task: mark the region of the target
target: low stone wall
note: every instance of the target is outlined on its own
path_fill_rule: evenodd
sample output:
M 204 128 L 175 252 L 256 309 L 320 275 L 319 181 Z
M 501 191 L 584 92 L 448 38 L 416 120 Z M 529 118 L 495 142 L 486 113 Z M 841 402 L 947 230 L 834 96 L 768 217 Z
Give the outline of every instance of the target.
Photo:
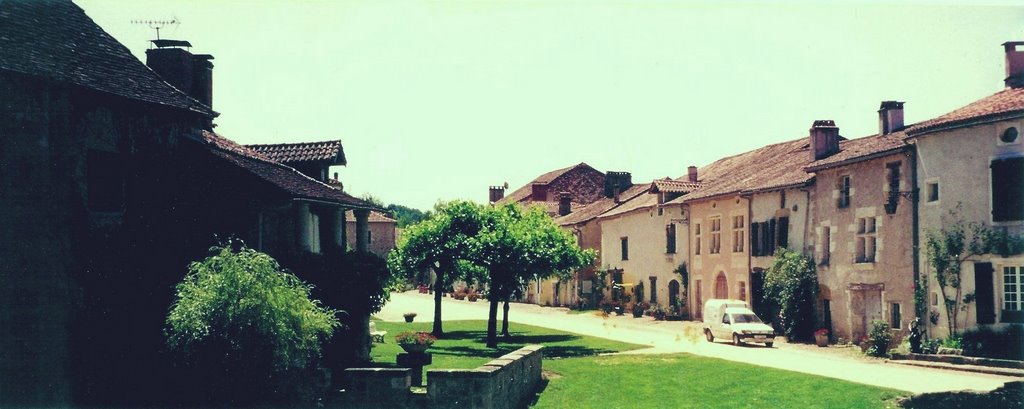
M 460 369 L 426 370 L 427 390 L 425 394 L 411 392 L 411 378 L 408 368 L 350 368 L 345 371 L 346 388 L 341 400 L 349 407 L 359 408 L 382 407 L 458 408 L 463 409 L 509 409 L 525 407 L 535 392 L 541 379 L 542 365 L 542 345 L 530 345 L 491 361 L 475 369 Z
M 957 355 L 943 355 L 921 354 L 909 353 L 911 354 L 902 354 L 892 353 L 892 359 L 897 360 L 911 360 L 939 362 L 962 365 L 972 365 L 1016 369 L 1024 369 L 1024 361 L 1008 360 L 965 356 Z

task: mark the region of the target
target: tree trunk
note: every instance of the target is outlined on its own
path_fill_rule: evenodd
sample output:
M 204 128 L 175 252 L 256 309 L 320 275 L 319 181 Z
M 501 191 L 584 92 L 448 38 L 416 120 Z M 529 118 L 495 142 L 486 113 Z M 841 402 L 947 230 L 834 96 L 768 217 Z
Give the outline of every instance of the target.
M 497 315 L 498 301 L 493 299 L 489 301 L 489 306 L 486 341 L 486 346 L 490 348 L 497 348 L 496 328 L 497 324 Z
M 366 363 L 370 362 L 370 353 L 372 341 L 369 332 L 369 320 L 370 318 L 368 314 L 360 314 L 359 316 L 353 317 L 352 322 L 357 328 L 354 328 L 354 333 L 356 337 L 356 343 L 353 353 L 353 359 L 358 363 Z
M 510 335 L 508 329 L 508 324 L 509 302 L 505 300 L 503 307 L 502 337 L 509 337 Z
M 436 271 L 434 290 L 434 314 L 432 335 L 439 338 L 443 335 L 442 322 L 442 315 L 441 308 L 443 292 L 442 278 L 442 274 L 440 271 Z

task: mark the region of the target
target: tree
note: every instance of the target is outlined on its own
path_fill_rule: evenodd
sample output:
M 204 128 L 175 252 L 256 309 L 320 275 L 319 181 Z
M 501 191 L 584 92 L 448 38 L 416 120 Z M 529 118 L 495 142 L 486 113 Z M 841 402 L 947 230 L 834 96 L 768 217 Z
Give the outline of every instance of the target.
M 240 246 L 236 252 L 227 247 L 212 247 L 210 256 L 189 266 L 189 273 L 176 288 L 176 296 L 166 320 L 167 343 L 171 349 L 184 355 L 185 361 L 194 366 L 197 385 L 211 390 L 213 397 L 236 402 L 249 402 L 267 399 L 289 399 L 294 391 L 285 385 L 290 376 L 315 366 L 321 351 L 321 344 L 330 338 L 339 326 L 335 311 L 321 306 L 319 301 L 309 298 L 311 288 L 293 275 L 283 271 L 275 260 L 266 254 Z
M 811 259 L 796 252 L 783 248 L 776 250 L 773 263 L 766 272 L 764 286 L 765 298 L 770 301 L 787 338 L 794 340 L 810 338 L 816 323 L 814 307 L 817 298 L 818 286 L 815 266 Z
M 482 227 L 473 244 L 473 259 L 488 271 L 488 294 L 489 308 L 487 334 L 487 346 L 493 348 L 497 346 L 497 310 L 499 302 L 506 302 L 503 331 L 507 335 L 507 303 L 531 279 L 542 279 L 556 275 L 567 278 L 573 270 L 592 264 L 595 258 L 593 250 L 581 250 L 571 234 L 561 229 L 542 208 L 522 209 L 517 203 L 488 208 L 484 213 Z
M 484 207 L 464 200 L 438 204 L 434 217 L 411 226 L 406 229 L 397 247 L 389 254 L 388 263 L 390 269 L 409 278 L 414 278 L 421 272 L 431 269 L 435 270 L 434 297 L 435 304 L 434 311 L 433 335 L 439 337 L 443 334 L 441 308 L 442 294 L 454 281 L 460 279 L 460 263 L 470 260 L 471 242 L 481 229 L 481 220 Z
M 927 231 L 925 244 L 927 260 L 934 271 L 935 281 L 943 298 L 943 307 L 946 314 L 950 335 L 955 337 L 959 331 L 959 312 L 966 309 L 973 298 L 973 294 L 962 295 L 962 267 L 964 263 L 988 252 L 993 234 L 984 225 L 975 222 L 969 223 L 963 221 L 958 215 L 959 206 L 942 219 L 944 227 L 938 230 Z

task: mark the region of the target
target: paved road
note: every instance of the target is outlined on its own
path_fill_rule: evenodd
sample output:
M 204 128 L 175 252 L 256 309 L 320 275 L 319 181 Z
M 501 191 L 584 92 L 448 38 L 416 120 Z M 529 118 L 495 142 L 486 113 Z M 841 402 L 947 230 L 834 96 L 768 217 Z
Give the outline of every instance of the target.
M 697 323 L 653 321 L 649 318 L 637 319 L 628 316 L 603 318 L 592 314 L 567 314 L 566 309 L 514 303 L 510 309 L 509 319 L 513 323 L 522 323 L 604 338 L 651 346 L 631 353 L 672 353 L 683 352 L 794 371 L 918 393 L 959 390 L 991 390 L 1019 378 L 889 364 L 879 360 L 866 360 L 833 352 L 815 352 L 816 348 L 778 343 L 771 349 L 756 345 L 736 347 L 721 340 L 713 344 L 705 341 Z M 417 312 L 416 321 L 428 322 L 433 320 L 433 296 L 414 292 L 393 293 L 390 301 L 377 316 L 385 321 L 402 321 L 404 312 Z M 483 300 L 474 303 L 443 298 L 442 312 L 443 320 L 487 319 L 487 303 Z

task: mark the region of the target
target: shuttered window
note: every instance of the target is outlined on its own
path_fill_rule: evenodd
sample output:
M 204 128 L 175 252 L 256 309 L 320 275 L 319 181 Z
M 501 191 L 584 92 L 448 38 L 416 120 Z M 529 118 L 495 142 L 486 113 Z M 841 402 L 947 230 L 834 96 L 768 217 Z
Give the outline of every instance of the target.
M 992 219 L 997 222 L 1006 221 L 1019 221 L 1024 220 L 1024 158 L 1012 158 L 1008 159 L 996 160 L 991 163 Z

